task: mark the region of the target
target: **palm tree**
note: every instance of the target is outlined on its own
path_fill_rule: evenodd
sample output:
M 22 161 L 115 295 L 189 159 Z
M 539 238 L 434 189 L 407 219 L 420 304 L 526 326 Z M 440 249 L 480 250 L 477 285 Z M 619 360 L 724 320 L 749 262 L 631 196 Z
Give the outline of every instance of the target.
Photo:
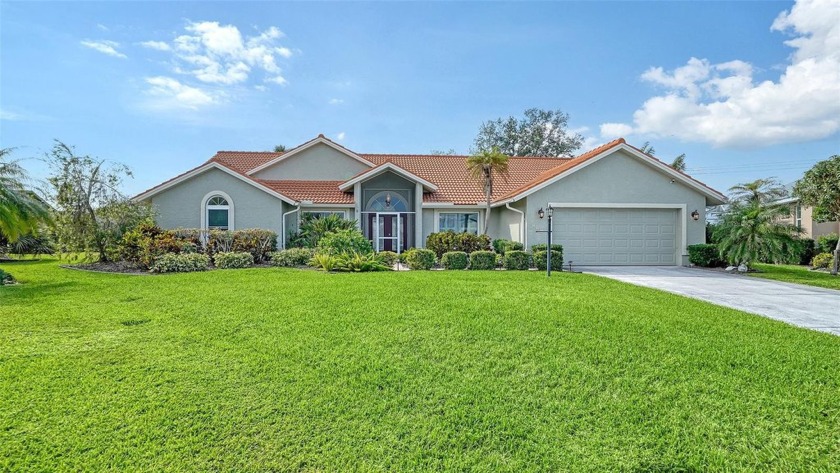
M 757 203 L 766 204 L 787 196 L 787 191 L 783 185 L 777 180 L 773 178 L 766 178 L 757 180 L 747 183 L 737 184 L 729 189 L 731 194 L 731 201 L 738 201 L 744 203 Z
M 48 221 L 49 217 L 48 206 L 32 192 L 26 189 L 24 183 L 27 178 L 25 170 L 21 167 L 17 161 L 8 160 L 12 148 L 0 149 L 0 230 L 12 243 L 21 236 L 34 231 L 40 223 Z
M 685 157 L 686 157 L 685 153 L 680 154 L 682 155 L 677 156 L 674 160 L 670 165 L 674 169 L 681 172 L 685 172 L 686 166 Z
M 483 150 L 467 158 L 467 167 L 472 177 L 482 181 L 485 196 L 486 206 L 486 210 L 484 218 L 483 234 L 487 234 L 493 189 L 493 184 L 496 174 L 506 179 L 508 172 L 509 157 L 501 153 L 497 147 L 494 147 L 490 150 Z

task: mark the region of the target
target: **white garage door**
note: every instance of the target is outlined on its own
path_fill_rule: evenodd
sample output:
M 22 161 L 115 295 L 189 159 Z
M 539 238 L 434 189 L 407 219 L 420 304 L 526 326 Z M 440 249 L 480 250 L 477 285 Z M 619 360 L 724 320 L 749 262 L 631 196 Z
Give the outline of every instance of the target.
M 553 216 L 554 229 L 553 241 L 564 246 L 564 258 L 566 262 L 573 261 L 575 265 L 676 265 L 676 235 L 678 210 L 674 209 L 639 209 L 577 208 L 575 209 L 554 209 Z

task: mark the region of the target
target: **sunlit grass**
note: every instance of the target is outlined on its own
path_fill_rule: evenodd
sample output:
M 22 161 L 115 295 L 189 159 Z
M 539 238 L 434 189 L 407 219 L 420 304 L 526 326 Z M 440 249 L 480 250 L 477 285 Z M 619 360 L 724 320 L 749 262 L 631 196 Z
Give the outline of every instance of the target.
M 760 272 L 748 273 L 749 275 L 757 277 L 785 282 L 801 284 L 840 290 L 840 276 L 832 276 L 830 273 L 821 271 L 810 271 L 807 266 L 790 265 L 756 264 L 755 267 Z

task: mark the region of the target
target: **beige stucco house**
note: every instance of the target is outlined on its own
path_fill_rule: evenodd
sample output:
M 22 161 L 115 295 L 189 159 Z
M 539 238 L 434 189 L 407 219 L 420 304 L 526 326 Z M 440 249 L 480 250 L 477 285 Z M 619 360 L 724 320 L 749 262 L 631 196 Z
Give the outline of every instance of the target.
M 784 205 L 789 206 L 789 216 L 781 220 L 785 222 L 796 225 L 802 229 L 804 238 L 818 239 L 821 236 L 832 233 L 836 233 L 840 234 L 840 222 L 835 221 L 831 222 L 816 222 L 813 217 L 813 208 L 801 205 L 798 198 L 793 197 L 781 200 L 777 203 Z
M 511 157 L 508 176 L 496 179 L 490 215 L 486 215 L 482 184 L 468 175 L 465 156 L 374 154 L 357 153 L 321 136 L 283 153 L 220 151 L 205 163 L 136 196 L 135 200 L 151 202 L 159 213 L 158 223 L 165 228 L 185 227 L 239 229 L 259 227 L 275 230 L 281 237 L 278 245 L 283 246 L 303 215 L 336 213 L 355 221 L 377 250 L 401 251 L 411 247 L 423 247 L 428 234 L 445 230 L 479 232 L 488 217 L 490 237 L 509 239 L 529 245 L 546 242 L 547 219 L 539 219 L 539 209 L 553 208 L 553 243 L 564 244 L 565 259 L 579 265 L 687 265 L 686 246 L 704 242 L 706 207 L 725 203 L 724 195 L 619 139 L 575 157 Z

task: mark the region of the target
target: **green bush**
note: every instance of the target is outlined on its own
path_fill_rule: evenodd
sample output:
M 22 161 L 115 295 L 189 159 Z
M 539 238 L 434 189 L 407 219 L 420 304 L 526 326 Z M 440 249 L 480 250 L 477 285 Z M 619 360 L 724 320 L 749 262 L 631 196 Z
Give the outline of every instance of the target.
M 214 255 L 214 262 L 216 267 L 222 269 L 234 269 L 250 267 L 254 264 L 254 258 L 252 254 L 248 252 L 221 252 Z
M 397 263 L 399 259 L 399 255 L 392 251 L 381 251 L 377 254 L 382 258 L 382 263 L 391 268 Z
M 481 251 L 475 251 L 469 254 L 470 262 L 469 269 L 474 270 L 492 270 L 496 268 L 496 253 L 489 251 L 479 250 Z
M 436 257 L 434 251 L 427 249 L 421 249 L 415 248 L 409 250 L 404 253 L 405 257 L 405 263 L 413 270 L 428 270 L 434 267 Z
M 198 253 L 177 254 L 173 253 L 169 253 L 156 257 L 150 268 L 152 272 L 162 273 L 203 271 L 207 269 L 210 263 L 210 258 L 206 255 Z
M 315 253 L 309 263 L 312 267 L 326 271 L 333 271 L 341 267 L 341 260 L 339 256 L 326 253 Z
M 508 251 L 515 251 L 524 250 L 524 246 L 522 243 L 509 240 L 505 239 L 496 239 L 492 241 L 492 247 L 496 253 L 504 255 Z
M 377 253 L 371 252 L 366 254 L 358 253 L 339 255 L 339 262 L 336 269 L 353 272 L 359 272 L 382 271 L 390 270 L 392 266 L 387 266 L 384 262 L 384 258 Z
M 812 260 L 810 264 L 812 268 L 817 269 L 824 269 L 829 268 L 833 261 L 833 255 L 830 253 L 822 253 L 815 256 Z
M 328 253 L 334 255 L 350 254 L 357 253 L 366 254 L 373 251 L 371 243 L 358 229 L 348 229 L 338 230 L 334 232 L 329 232 L 322 237 L 319 242 L 317 248 L 318 253 Z
M 275 252 L 269 254 L 270 263 L 274 266 L 289 267 L 307 266 L 315 253 L 315 249 L 305 248 L 291 248 Z
M 508 250 L 504 256 L 504 268 L 511 270 L 528 270 L 531 266 L 531 255 L 521 250 Z
M 441 266 L 446 269 L 455 270 L 462 270 L 467 268 L 469 262 L 467 253 L 462 251 L 451 251 L 443 254 L 440 260 Z
M 535 251 L 533 254 L 533 261 L 535 266 L 540 270 L 547 270 L 547 253 L 544 249 L 543 251 Z M 551 263 L 553 271 L 561 271 L 563 263 L 563 255 L 561 251 L 552 250 L 551 255 Z
M 547 250 L 547 245 L 545 244 L 536 244 L 531 246 L 532 253 L 534 253 L 538 251 L 542 251 L 543 252 Z M 552 244 L 552 250 L 554 251 L 558 251 L 562 253 L 563 249 L 562 245 L 560 244 Z
M 4 271 L 5 270 L 0 269 L 0 286 L 11 284 L 15 284 L 15 280 L 13 276 L 9 273 Z
M 711 244 L 696 244 L 694 245 L 689 245 L 687 248 L 689 255 L 689 262 L 697 266 L 704 267 L 721 267 L 726 266 L 726 262 L 721 259 L 717 245 Z
M 277 250 L 277 233 L 270 230 L 260 229 L 254 228 L 234 231 L 231 251 L 236 252 L 247 252 L 251 254 L 255 262 L 259 262 L 268 261 L 270 252 L 271 253 Z
M 835 251 L 838 240 L 838 234 L 836 233 L 825 234 L 817 238 L 817 249 L 822 253 L 832 253 Z
M 462 251 L 469 254 L 475 251 L 488 250 L 491 248 L 490 239 L 487 235 L 477 235 L 470 233 L 456 233 L 452 231 L 431 233 L 427 238 L 426 248 L 434 252 L 439 259 L 444 253 L 454 251 Z
M 315 217 L 308 215 L 301 218 L 298 231 L 289 235 L 289 245 L 293 247 L 316 248 L 322 237 L 328 233 L 343 230 L 349 230 L 357 228 L 357 222 L 354 220 L 347 220 L 336 214 L 332 214 L 324 217 Z
M 808 265 L 813 258 L 817 254 L 816 247 L 816 242 L 812 239 L 801 239 L 795 240 L 796 244 L 795 251 L 796 261 L 794 261 L 795 264 L 804 265 Z

